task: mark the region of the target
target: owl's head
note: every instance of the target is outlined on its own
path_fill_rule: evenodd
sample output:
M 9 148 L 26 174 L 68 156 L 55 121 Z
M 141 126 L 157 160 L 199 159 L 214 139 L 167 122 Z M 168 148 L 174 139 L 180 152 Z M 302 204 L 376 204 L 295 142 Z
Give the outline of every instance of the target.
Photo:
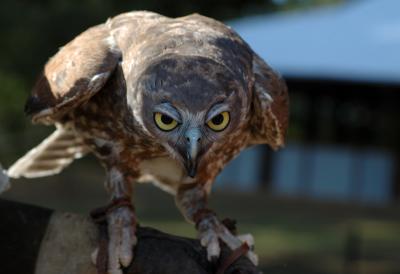
M 245 84 L 237 79 L 228 68 L 211 59 L 197 56 L 181 56 L 173 55 L 154 62 L 143 71 L 137 82 L 136 91 L 136 100 L 140 105 L 141 124 L 154 138 L 162 144 L 173 157 L 182 163 L 190 177 L 195 177 L 197 168 L 200 162 L 205 160 L 213 144 L 223 142 L 229 134 L 238 129 L 246 119 L 248 104 Z

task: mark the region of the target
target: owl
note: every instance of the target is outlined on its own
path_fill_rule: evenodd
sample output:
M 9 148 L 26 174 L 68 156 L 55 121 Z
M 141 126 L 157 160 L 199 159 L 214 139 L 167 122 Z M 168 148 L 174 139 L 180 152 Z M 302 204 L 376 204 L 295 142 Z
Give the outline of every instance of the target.
M 56 130 L 40 144 L 15 163 L 3 175 L 3 190 L 10 186 L 4 178 L 34 177 L 49 176 L 60 172 L 73 161 L 91 152 L 99 159 L 106 172 L 105 186 L 110 194 L 110 206 L 106 213 L 108 229 L 108 273 L 122 273 L 121 268 L 129 265 L 134 256 L 135 234 L 137 220 L 131 201 L 132 190 L 137 182 L 150 182 L 175 196 L 176 204 L 188 222 L 195 224 L 201 244 L 206 248 L 209 261 L 219 257 L 221 240 L 232 249 L 238 248 L 242 243 L 240 239 L 232 235 L 208 206 L 207 200 L 216 177 L 228 162 L 249 146 L 268 143 L 274 150 L 283 146 L 288 120 L 288 96 L 285 83 L 243 40 L 235 31 L 218 21 L 196 14 L 173 19 L 151 12 L 127 12 L 85 31 L 63 47 L 48 61 L 38 79 L 26 104 L 25 111 L 35 123 L 55 125 Z M 255 263 L 256 256 L 250 250 L 246 255 Z

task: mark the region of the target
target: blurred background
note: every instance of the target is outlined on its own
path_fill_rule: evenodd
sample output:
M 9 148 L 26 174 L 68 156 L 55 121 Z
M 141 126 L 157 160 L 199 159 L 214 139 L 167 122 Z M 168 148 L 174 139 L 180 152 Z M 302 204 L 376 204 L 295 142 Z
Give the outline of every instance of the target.
M 263 273 L 320 273 L 389 274 L 400 273 L 400 158 L 400 80 L 400 0 L 205 0 L 201 1 L 113 0 L 2 0 L 0 4 L 0 161 L 6 168 L 49 134 L 54 129 L 42 126 L 32 126 L 23 113 L 24 103 L 35 80 L 45 62 L 63 45 L 88 27 L 104 22 L 108 17 L 130 10 L 149 10 L 174 17 L 196 12 L 221 20 L 232 26 L 269 64 L 283 75 L 289 87 L 291 102 L 290 126 L 286 148 L 275 153 L 265 146 L 252 147 L 231 163 L 219 177 L 211 198 L 211 204 L 221 218 L 230 217 L 238 221 L 240 231 L 254 234 Z M 14 181 L 12 189 L 3 196 L 5 198 L 77 213 L 86 214 L 92 209 L 105 204 L 108 198 L 103 186 L 104 174 L 94 158 L 89 156 L 75 163 L 60 175 L 43 179 Z M 140 185 L 136 188 L 135 201 L 141 225 L 149 225 L 171 233 L 194 237 L 194 228 L 185 222 L 175 207 L 172 197 L 150 185 Z

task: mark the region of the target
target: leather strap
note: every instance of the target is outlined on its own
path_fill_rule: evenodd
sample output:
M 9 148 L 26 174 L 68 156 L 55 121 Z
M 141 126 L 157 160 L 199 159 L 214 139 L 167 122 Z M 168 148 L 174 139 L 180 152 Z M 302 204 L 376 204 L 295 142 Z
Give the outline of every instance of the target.
M 106 221 L 106 217 L 109 212 L 113 211 L 121 207 L 127 207 L 133 210 L 134 210 L 134 208 L 129 197 L 123 197 L 121 198 L 113 199 L 109 205 L 92 210 L 90 214 L 91 217 L 94 222 L 99 223 Z
M 214 211 L 213 211 L 209 209 L 204 208 L 199 210 L 193 215 L 193 220 L 195 224 L 196 228 L 198 228 L 199 224 L 206 216 L 211 215 L 215 215 Z
M 247 243 L 244 242 L 242 245 L 233 251 L 232 252 L 220 265 L 216 273 L 217 274 L 224 274 L 228 267 L 230 266 L 237 260 L 242 256 L 246 254 L 250 249 L 250 248 Z

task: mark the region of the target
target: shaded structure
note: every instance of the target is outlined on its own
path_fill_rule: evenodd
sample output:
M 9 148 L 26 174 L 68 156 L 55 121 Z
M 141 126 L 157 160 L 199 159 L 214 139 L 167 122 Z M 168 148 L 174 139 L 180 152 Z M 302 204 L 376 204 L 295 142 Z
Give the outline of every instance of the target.
M 291 100 L 291 114 L 289 134 L 289 144 L 285 150 L 269 156 L 257 149 L 249 154 L 257 154 L 256 159 L 272 157 L 268 168 L 259 168 L 257 182 L 269 182 L 269 188 L 279 194 L 371 203 L 384 204 L 400 197 L 400 125 L 397 120 L 400 115 L 400 110 L 397 105 L 400 97 L 400 22 L 397 11 L 400 10 L 400 2 L 395 0 L 368 1 L 352 1 L 345 4 L 307 11 L 285 13 L 268 16 L 256 16 L 230 22 L 231 26 L 274 68 L 281 72 L 288 83 Z

